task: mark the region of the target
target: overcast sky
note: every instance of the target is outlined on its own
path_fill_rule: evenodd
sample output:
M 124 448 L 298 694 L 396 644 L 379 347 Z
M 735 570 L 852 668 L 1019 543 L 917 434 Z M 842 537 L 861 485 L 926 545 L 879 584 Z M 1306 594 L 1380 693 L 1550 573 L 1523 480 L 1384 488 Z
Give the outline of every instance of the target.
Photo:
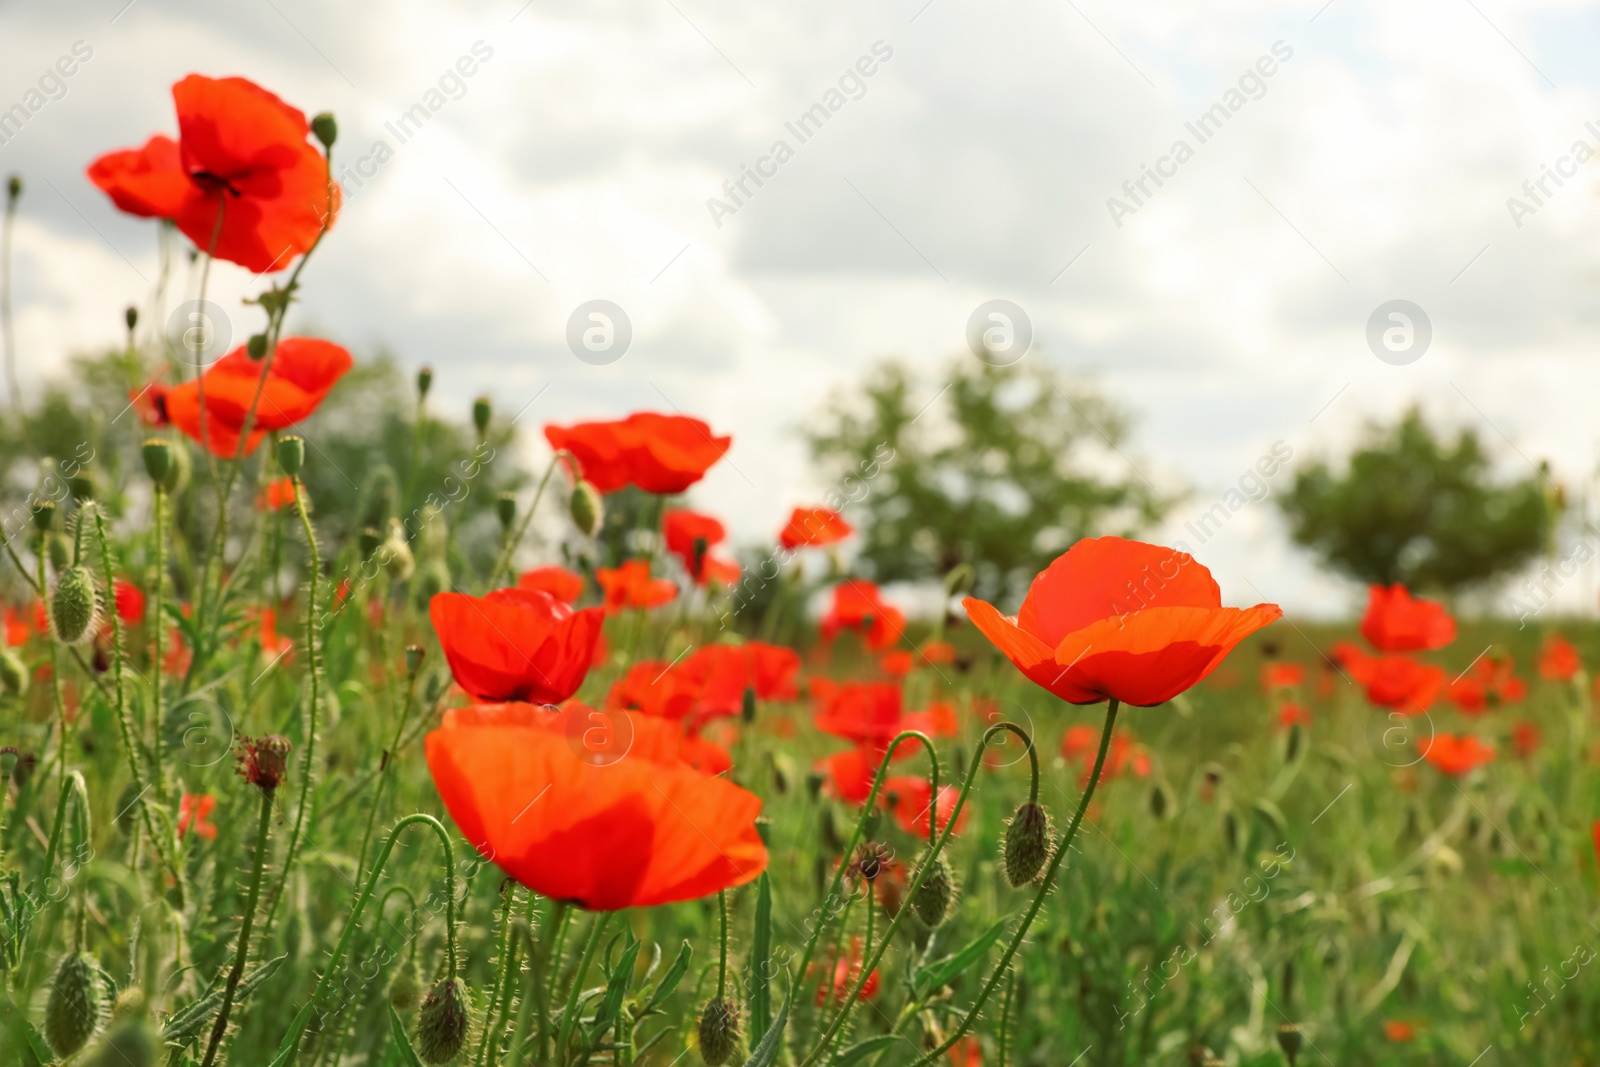
M 408 364 L 433 363 L 440 402 L 462 408 L 481 391 L 529 425 L 678 407 L 735 436 L 735 449 L 692 496 L 747 540 L 768 539 L 791 507 L 820 496 L 795 429 L 876 358 L 901 355 L 924 368 L 930 400 L 978 305 L 1002 297 L 1024 309 L 1035 337 L 1028 355 L 1093 383 L 1134 415 L 1133 475 L 1194 489 L 1164 536 L 1174 539 L 1279 441 L 1301 459 L 1346 449 L 1368 419 L 1389 419 L 1418 400 L 1441 420 L 1478 428 L 1515 474 L 1544 457 L 1571 487 L 1588 485 L 1600 456 L 1600 367 L 1596 363 L 1600 159 L 1578 161 L 1575 142 L 1600 153 L 1600 15 L 1580 2 L 1311 0 L 1307 3 L 906 0 L 759 6 L 725 0 L 558 0 L 352 4 L 274 0 L 198 5 L 153 0 L 0 5 L 0 112 L 28 101 L 41 76 L 80 41 L 93 55 L 0 149 L 0 168 L 29 182 L 17 235 L 17 310 L 24 388 L 59 371 L 67 354 L 116 341 L 122 307 L 143 301 L 157 272 L 154 227 L 117 214 L 82 174 L 95 155 L 175 129 L 169 86 L 188 72 L 246 75 L 307 112 L 334 110 L 342 127 L 335 159 L 369 171 L 310 270 L 296 319 L 366 353 L 386 345 Z M 1318 573 L 1287 543 L 1271 503 L 1253 503 L 1197 551 L 1233 603 L 1274 600 L 1304 614 L 1348 611 L 1353 589 Z M 632 319 L 633 343 L 620 361 L 596 367 L 568 351 L 567 319 L 591 299 L 613 300 Z M 1372 312 L 1396 298 L 1419 305 L 1433 327 L 1427 352 L 1404 366 L 1380 361 L 1366 341 Z M 246 272 L 219 265 L 211 286 L 224 307 L 259 288 Z M 403 144 L 388 125 L 429 102 L 437 106 Z M 803 140 L 787 127 L 817 104 L 836 108 Z M 770 174 L 732 200 L 723 189 L 748 166 Z M 1562 590 L 1564 603 L 1594 607 L 1588 577 Z M 471 78 L 449 74 L 477 48 Z M 1532 187 L 1549 166 L 1571 176 Z

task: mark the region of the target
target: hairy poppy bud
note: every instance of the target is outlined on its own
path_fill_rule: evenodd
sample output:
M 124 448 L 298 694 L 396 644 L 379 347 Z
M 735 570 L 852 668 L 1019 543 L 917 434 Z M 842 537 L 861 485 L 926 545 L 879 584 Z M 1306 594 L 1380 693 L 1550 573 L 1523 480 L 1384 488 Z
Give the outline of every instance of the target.
M 173 472 L 173 451 L 170 443 L 157 437 L 145 441 L 141 447 L 141 454 L 147 474 L 158 487 L 165 487 Z
M 492 409 L 489 397 L 481 396 L 474 400 L 472 408 L 472 421 L 480 437 L 485 436 L 490 421 Z
M 955 894 L 954 876 L 944 856 L 940 854 L 911 899 L 912 908 L 924 924 L 931 927 L 938 926 L 945 918 Z
M 698 1027 L 698 1033 L 701 1057 L 708 1067 L 717 1067 L 728 1062 L 737 1049 L 740 1036 L 738 1006 L 730 1000 L 718 997 L 709 1001 L 702 1012 Z
M 591 483 L 581 478 L 574 486 L 569 503 L 569 510 L 575 526 L 586 537 L 594 537 L 599 531 L 604 514 L 604 506 L 599 493 Z
M 516 498 L 514 493 L 507 491 L 498 494 L 495 501 L 496 513 L 503 530 L 509 532 L 516 516 Z
M 363 560 L 371 558 L 383 542 L 383 535 L 378 529 L 369 526 L 362 529 L 357 537 Z
M 425 649 L 419 645 L 408 645 L 405 649 L 405 660 L 408 674 L 414 674 L 419 670 L 425 655 Z
M 297 477 L 303 467 L 305 456 L 305 442 L 299 435 L 289 435 L 278 440 L 276 455 L 279 465 L 290 478 Z
M 238 762 L 237 771 L 251 783 L 267 793 L 274 792 L 287 773 L 291 744 L 285 736 L 273 734 L 257 739 L 241 737 L 236 758 Z
M 336 120 L 332 112 L 323 112 L 315 116 L 310 123 L 312 132 L 325 149 L 331 148 L 336 141 L 338 132 Z
M 69 1057 L 83 1047 L 99 1026 L 104 1008 L 105 993 L 99 967 L 89 955 L 80 952 L 64 956 L 55 973 L 45 1012 L 45 1036 L 52 1050 L 62 1059 Z
M 246 347 L 247 357 L 252 361 L 259 362 L 266 358 L 268 351 L 268 337 L 263 333 L 252 334 L 247 340 Z
M 1007 879 L 1014 888 L 1034 880 L 1044 864 L 1049 853 L 1050 817 L 1046 810 L 1036 803 L 1027 802 L 1019 806 L 1007 826 L 1004 841 L 1004 857 Z
M 136 328 L 139 316 L 137 307 L 129 305 L 125 310 L 124 316 L 127 329 L 131 332 Z
M 13 174 L 8 177 L 7 188 L 8 200 L 12 202 L 16 201 L 20 197 L 23 187 L 23 183 L 21 175 Z
M 85 566 L 72 566 L 63 570 L 58 576 L 52 599 L 50 614 L 56 637 L 67 645 L 76 643 L 93 634 L 98 613 L 98 596 L 91 573 Z
M 36 499 L 32 505 L 32 516 L 35 527 L 41 532 L 47 532 L 52 528 L 56 513 L 56 503 L 50 500 Z
M 431 388 L 434 373 L 431 365 L 425 364 L 419 368 L 416 377 L 416 387 L 420 399 L 425 399 Z
M 155 1067 L 158 1062 L 158 1039 L 147 1013 L 142 1011 L 127 1016 L 113 1025 L 96 1054 L 87 1062 L 86 1067 Z
M 28 685 L 28 673 L 25 666 L 15 652 L 7 648 L 0 650 L 0 687 L 12 695 L 21 695 L 26 693 Z
M 422 979 L 419 967 L 414 957 L 398 968 L 390 984 L 388 995 L 391 1004 L 399 1011 L 408 1011 L 417 1007 L 422 997 Z
M 403 581 L 410 578 L 415 569 L 415 559 L 398 520 L 391 519 L 389 533 L 380 550 L 379 559 L 386 573 L 395 581 Z
M 1300 1052 L 1303 1044 L 1303 1037 L 1299 1023 L 1291 1023 L 1280 1024 L 1277 1033 L 1277 1040 L 1280 1048 L 1288 1060 L 1291 1067 L 1295 1067 Z
M 1158 783 L 1151 788 L 1149 796 L 1149 810 L 1152 816 L 1158 820 L 1164 819 L 1169 808 L 1168 798 L 1165 789 Z
M 418 1052 L 423 1060 L 432 1064 L 442 1064 L 450 1061 L 459 1053 L 466 1041 L 470 1020 L 467 986 L 461 978 L 440 981 L 422 1003 L 418 1024 Z

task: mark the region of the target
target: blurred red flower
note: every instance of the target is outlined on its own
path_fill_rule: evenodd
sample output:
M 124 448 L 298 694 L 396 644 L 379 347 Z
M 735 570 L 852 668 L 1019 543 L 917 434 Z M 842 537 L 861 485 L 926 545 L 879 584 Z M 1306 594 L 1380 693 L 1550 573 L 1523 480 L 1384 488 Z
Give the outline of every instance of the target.
M 905 617 L 901 611 L 884 601 L 877 584 L 861 579 L 848 579 L 834 587 L 831 607 L 820 621 L 820 633 L 825 641 L 832 641 L 845 629 L 861 632 L 869 649 L 880 650 L 896 644 L 904 631 Z
M 1281 689 L 1292 689 L 1300 686 L 1304 680 L 1304 667 L 1297 663 L 1269 663 L 1262 668 L 1262 687 L 1270 692 Z
M 251 408 L 255 404 L 254 420 L 244 449 L 248 455 L 268 432 L 287 429 L 311 416 L 336 384 L 354 364 L 348 351 L 332 342 L 311 338 L 287 338 L 279 343 L 270 365 L 250 359 L 244 345 L 217 360 L 204 372 L 205 446 L 216 455 L 232 458 Z M 197 377 L 167 390 L 165 407 L 173 424 L 193 440 L 201 442 L 200 383 Z
M 1576 649 L 1569 641 L 1559 636 L 1552 636 L 1545 644 L 1540 655 L 1538 669 L 1542 678 L 1554 681 L 1570 681 L 1583 666 Z
M 580 687 L 589 670 L 604 614 L 599 607 L 575 610 L 546 593 L 519 589 L 498 589 L 481 598 L 454 592 L 436 594 L 430 602 L 429 615 L 454 677 L 463 690 L 481 701 L 528 701 L 554 704 L 570 698 Z
M 616 568 L 597 568 L 596 577 L 604 595 L 604 611 L 614 613 L 630 608 L 644 610 L 670 603 L 678 594 L 677 586 L 671 579 L 651 579 L 649 562 L 641 559 L 628 559 Z
M 880 665 L 884 673 L 896 677 L 902 677 L 910 672 L 913 666 L 913 658 L 911 652 L 904 650 L 891 650 L 884 653 L 880 658 Z
M 1376 648 L 1384 652 L 1408 652 L 1440 649 L 1452 642 L 1456 635 L 1456 623 L 1440 603 L 1412 597 L 1402 584 L 1388 586 L 1374 585 L 1369 588 L 1369 603 L 1360 625 L 1363 636 Z
M 4 637 L 7 647 L 15 647 L 25 644 L 31 636 L 32 631 L 27 618 L 22 612 L 11 606 L 7 606 L 4 615 Z
M 821 1006 L 831 1001 L 835 1005 L 842 1006 L 860 979 L 862 966 L 863 938 L 852 934 L 847 953 L 842 955 L 831 963 L 822 964 L 824 978 L 818 988 L 815 999 L 816 1005 Z M 875 998 L 879 984 L 879 971 L 873 970 L 862 985 L 860 1000 L 869 1001 Z
M 736 584 L 742 571 L 736 562 L 712 556 L 710 549 L 725 540 L 726 532 L 722 523 L 713 517 L 685 509 L 671 509 L 664 512 L 662 526 L 666 550 L 680 558 L 686 571 L 698 586 L 713 580 L 725 585 Z
M 296 497 L 293 479 L 285 476 L 273 480 L 266 485 L 258 496 L 255 505 L 257 510 L 275 511 L 294 503 Z
M 1490 762 L 1495 758 L 1495 748 L 1470 735 L 1459 737 L 1446 733 L 1440 733 L 1420 743 L 1419 749 L 1424 758 L 1442 772 L 1453 777 L 1458 777 Z
M 178 141 L 158 134 L 140 148 L 111 152 L 89 166 L 87 175 L 121 210 L 138 216 L 170 219 L 200 249 L 259 274 L 282 269 L 313 246 L 330 211 L 330 184 L 323 154 L 307 140 L 311 129 L 303 113 L 248 80 L 236 77 L 217 79 L 191 74 L 172 87 L 179 127 Z M 338 185 L 331 185 L 332 209 L 336 215 L 341 200 Z
M 821 547 L 841 541 L 853 532 L 853 527 L 835 510 L 824 507 L 801 508 L 796 507 L 780 533 L 779 542 L 784 549 L 792 551 L 800 547 Z
M 276 610 L 270 606 L 259 610 L 259 624 L 258 639 L 263 654 L 270 660 L 275 660 L 287 654 L 292 647 L 292 641 L 279 635 L 276 628 Z
M 125 625 L 135 625 L 143 620 L 146 608 L 146 597 L 140 588 L 125 578 L 117 578 L 113 584 L 113 597 L 117 616 Z
M 1422 664 L 1406 656 L 1396 655 L 1369 657 L 1354 645 L 1342 641 L 1333 648 L 1332 654 L 1353 680 L 1365 687 L 1367 698 L 1372 704 L 1393 709 L 1405 715 L 1420 715 L 1429 709 L 1445 687 L 1446 675 L 1443 667 Z
M 1416 1027 L 1408 1022 L 1397 1020 L 1389 1020 L 1384 1023 L 1384 1034 L 1390 1041 L 1403 1043 L 1412 1041 L 1416 1036 Z
M 795 682 L 800 666 L 799 654 L 791 649 L 752 640 L 742 645 L 710 645 L 697 650 L 682 665 L 681 674 L 696 688 L 694 718 L 698 722 L 741 714 L 747 690 L 756 700 L 793 700 L 798 694 Z
M 928 837 L 930 814 L 933 808 L 931 787 L 927 779 L 913 774 L 888 778 L 879 793 L 884 806 L 890 810 L 899 826 L 907 833 L 922 837 Z M 959 789 L 952 785 L 940 785 L 937 806 L 937 831 L 942 833 L 947 826 L 959 795 Z M 956 833 L 960 832 L 967 819 L 967 809 L 964 805 L 956 823 Z
M 613 709 L 637 711 L 648 716 L 672 720 L 684 720 L 692 715 L 700 695 L 701 685 L 681 669 L 665 661 L 644 660 L 635 662 L 620 679 L 614 682 L 607 693 L 606 706 Z
M 1513 724 L 1512 733 L 1513 747 L 1518 757 L 1522 759 L 1528 759 L 1537 752 L 1542 740 L 1542 733 L 1537 725 L 1524 719 Z
M 1081 540 L 1035 578 L 1016 618 L 1004 616 L 987 602 L 969 597 L 964 602 L 971 620 L 1029 679 L 1069 703 L 1092 704 L 1111 698 L 1136 706 L 1150 706 L 1170 700 L 1210 674 L 1241 639 L 1281 617 L 1281 609 L 1268 603 L 1245 609 L 1222 608 L 1219 589 L 1208 570 L 1185 552 L 1115 537 Z
M 180 799 L 179 817 L 177 825 L 177 835 L 181 839 L 191 827 L 202 837 L 209 841 L 216 838 L 218 831 L 216 826 L 207 820 L 216 804 L 216 796 L 209 794 L 198 795 L 184 792 Z
M 1312 718 L 1310 710 L 1303 705 L 1290 701 L 1285 701 L 1279 710 L 1279 728 L 1287 729 L 1293 725 L 1309 726 Z
M 562 566 L 545 566 L 523 572 L 518 578 L 517 587 L 525 590 L 546 592 L 562 603 L 573 604 L 581 597 L 584 589 L 584 578 Z
M 954 645 L 944 641 L 932 640 L 924 644 L 919 651 L 924 661 L 932 665 L 947 665 L 955 662 L 956 652 Z
M 568 427 L 547 425 L 544 431 L 551 448 L 568 451 L 576 458 L 584 477 L 601 493 L 610 493 L 631 484 L 649 493 L 679 494 L 697 482 L 729 450 L 731 436 L 714 437 L 707 422 L 687 416 L 640 412 L 615 421 L 581 423 Z

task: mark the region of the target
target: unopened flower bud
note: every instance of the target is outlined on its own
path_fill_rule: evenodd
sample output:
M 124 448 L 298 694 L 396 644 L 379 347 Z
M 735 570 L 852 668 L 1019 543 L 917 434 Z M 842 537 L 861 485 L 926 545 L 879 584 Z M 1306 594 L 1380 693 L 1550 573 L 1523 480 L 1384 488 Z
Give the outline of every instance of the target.
M 383 542 L 383 534 L 376 528 L 370 526 L 362 528 L 358 536 L 358 542 L 363 560 L 370 559 Z
M 741 705 L 741 719 L 745 724 L 753 723 L 756 717 L 757 709 L 757 696 L 754 688 L 747 685 L 743 691 Z
M 1169 801 L 1165 790 L 1159 783 L 1151 788 L 1149 796 L 1149 810 L 1152 816 L 1158 820 L 1164 819 L 1169 809 Z
M 932 927 L 938 926 L 945 918 L 955 894 L 954 874 L 944 856 L 939 855 L 911 899 L 913 910 L 925 925 Z
M 268 350 L 268 337 L 263 333 L 252 334 L 247 340 L 246 347 L 247 357 L 252 361 L 259 362 L 266 357 Z
M 20 196 L 23 189 L 23 183 L 21 175 L 13 174 L 8 177 L 7 186 L 7 193 L 9 202 L 15 202 Z
M 45 1012 L 45 1036 L 51 1048 L 64 1061 L 84 1046 L 99 1026 L 104 1010 L 105 991 L 98 965 L 89 955 L 80 952 L 67 955 L 61 961 L 55 973 Z
M 157 1067 L 159 1052 L 159 1038 L 146 1011 L 129 1015 L 112 1025 L 95 1055 L 85 1063 L 85 1067 Z
M 74 644 L 93 634 L 98 613 L 98 597 L 91 572 L 84 566 L 72 566 L 60 571 L 52 598 L 50 614 L 56 637 L 65 644 Z
M 42 499 L 34 499 L 32 506 L 32 516 L 35 527 L 41 532 L 47 532 L 52 528 L 56 514 L 56 505 L 54 501 Z
M 594 537 L 599 531 L 604 514 L 604 506 L 600 494 L 591 483 L 584 479 L 580 479 L 573 488 L 569 503 L 569 510 L 575 526 L 585 537 Z
M 405 661 L 408 674 L 414 675 L 419 670 L 425 655 L 425 650 L 422 645 L 406 645 L 405 652 Z
M 29 679 L 25 665 L 11 648 L 0 649 L 0 685 L 8 694 L 21 695 L 26 693 Z
M 95 486 L 92 477 L 86 472 L 67 478 L 67 485 L 73 497 L 80 501 L 87 501 L 95 499 Z
M 131 333 L 136 329 L 138 321 L 139 315 L 137 307 L 130 305 L 125 310 L 124 317 L 127 329 Z
M 389 534 L 379 551 L 380 562 L 389 578 L 398 581 L 406 581 L 415 572 L 415 558 L 399 521 L 391 518 Z
M 1050 818 L 1045 809 L 1033 802 L 1027 802 L 1019 806 L 1007 826 L 1004 841 L 1004 857 L 1007 879 L 1012 886 L 1019 887 L 1033 880 L 1043 867 L 1050 849 Z
M 391 1004 L 399 1011 L 408 1011 L 417 1007 L 422 998 L 422 978 L 419 966 L 414 957 L 398 968 L 391 982 L 388 995 Z
M 111 1017 L 113 1023 L 132 1017 L 143 1016 L 148 1010 L 148 1002 L 143 990 L 136 986 L 129 986 L 119 991 L 113 1002 Z
M 56 533 L 49 536 L 46 549 L 52 569 L 59 573 L 65 570 L 72 564 L 72 548 L 71 543 L 63 534 Z
M 872 883 L 884 873 L 892 859 L 892 853 L 888 846 L 879 842 L 868 841 L 858 847 L 855 861 L 852 867 L 852 872 L 865 882 Z
M 429 392 L 433 381 L 434 373 L 432 366 L 425 364 L 418 369 L 416 377 L 416 387 L 420 399 L 425 399 Z
M 492 409 L 489 397 L 481 396 L 474 400 L 472 408 L 472 421 L 480 437 L 485 436 L 490 421 Z
M 311 129 L 314 135 L 323 146 L 325 150 L 331 148 L 336 141 L 338 132 L 336 120 L 332 112 L 323 112 L 315 116 L 310 123 Z
M 738 1047 L 740 1036 L 739 1007 L 730 1000 L 718 997 L 708 1002 L 703 1011 L 698 1026 L 698 1033 L 701 1057 L 707 1067 L 719 1067 L 730 1060 Z
M 455 1058 L 465 1044 L 470 1022 L 468 991 L 464 981 L 458 978 L 441 981 L 429 994 L 422 1004 L 418 1023 L 417 1050 L 424 1061 L 433 1064 L 444 1064 Z
M 509 531 L 516 517 L 516 498 L 514 493 L 506 491 L 497 495 L 495 502 L 496 512 L 503 531 Z
M 1277 1040 L 1280 1048 L 1289 1062 L 1290 1067 L 1295 1067 L 1304 1040 L 1299 1023 L 1291 1023 L 1280 1024 L 1277 1033 Z
M 297 477 L 303 467 L 305 456 L 305 442 L 299 435 L 288 435 L 278 441 L 276 454 L 279 465 L 290 478 Z
M 165 488 L 173 473 L 173 449 L 168 441 L 157 438 L 146 439 L 141 448 L 141 453 L 147 474 L 158 487 Z

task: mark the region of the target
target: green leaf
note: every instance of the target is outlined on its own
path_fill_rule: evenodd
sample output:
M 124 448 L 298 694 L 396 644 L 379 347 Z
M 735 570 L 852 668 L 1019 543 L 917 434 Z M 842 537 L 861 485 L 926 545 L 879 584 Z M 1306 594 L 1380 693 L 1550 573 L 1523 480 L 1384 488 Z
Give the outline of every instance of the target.
M 214 1012 L 219 1010 L 225 989 L 221 983 L 214 983 L 212 989 L 204 996 L 169 1017 L 162 1027 L 163 1043 L 182 1046 L 197 1038 Z M 252 991 L 274 974 L 287 956 L 279 956 L 261 965 L 242 979 L 236 991 L 235 1003 L 240 1005 Z
M 771 1067 L 777 1060 L 782 1047 L 781 1039 L 787 1023 L 793 991 L 793 986 L 780 1008 L 776 1021 L 753 1050 L 744 1067 Z
M 884 1050 L 898 1042 L 909 1040 L 897 1034 L 883 1034 L 867 1038 L 837 1053 L 832 1062 L 835 1067 L 842 1067 Z
M 647 1014 L 672 995 L 689 968 L 692 952 L 690 945 L 685 941 L 677 957 L 651 996 L 641 1015 Z
M 980 936 L 955 953 L 934 962 L 919 971 L 913 978 L 913 990 L 920 996 L 948 984 L 980 959 L 997 941 L 1009 920 L 1001 919 Z
M 642 943 L 633 939 L 612 971 L 600 1003 L 597 1007 L 591 1029 L 591 1047 L 605 1031 L 619 1016 L 623 998 L 627 990 Z
M 398 1050 L 402 1067 L 423 1067 L 423 1063 L 411 1043 L 406 1033 L 404 1023 L 391 1003 L 387 1006 L 393 1040 L 392 1047 Z
M 299 1043 L 311 1019 L 313 1012 L 313 1004 L 308 1002 L 296 1016 L 277 1054 L 269 1067 L 286 1067 L 296 1059 Z
M 749 962 L 751 975 L 749 996 L 751 1035 L 752 1040 L 759 1043 L 766 1033 L 771 1021 L 770 971 L 771 967 L 771 913 L 772 903 L 769 874 L 764 871 L 759 879 L 754 919 L 754 930 Z

